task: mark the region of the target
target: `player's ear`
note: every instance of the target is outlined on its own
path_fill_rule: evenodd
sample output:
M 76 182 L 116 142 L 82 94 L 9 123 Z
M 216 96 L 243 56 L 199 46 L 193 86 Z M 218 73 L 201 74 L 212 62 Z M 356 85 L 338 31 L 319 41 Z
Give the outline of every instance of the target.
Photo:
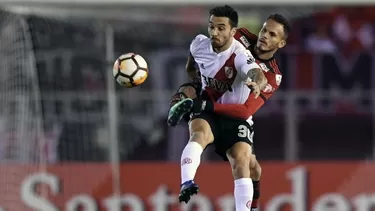
M 286 45 L 286 41 L 285 40 L 281 40 L 278 45 L 278 48 L 282 48 Z
M 237 30 L 237 27 L 233 27 L 231 30 L 231 35 L 234 36 Z

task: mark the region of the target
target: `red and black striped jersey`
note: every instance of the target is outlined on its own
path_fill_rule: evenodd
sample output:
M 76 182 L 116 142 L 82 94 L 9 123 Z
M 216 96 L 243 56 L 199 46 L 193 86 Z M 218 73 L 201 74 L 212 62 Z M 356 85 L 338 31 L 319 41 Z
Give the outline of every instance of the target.
M 245 28 L 239 28 L 234 36 L 234 38 L 247 48 L 252 54 L 263 71 L 268 81 L 268 83 L 265 87 L 261 92 L 260 97 L 256 98 L 253 97 L 244 104 L 234 104 L 230 105 L 226 104 L 215 104 L 214 108 L 215 112 L 234 117 L 245 119 L 250 115 L 253 115 L 258 109 L 262 107 L 266 100 L 268 100 L 279 87 L 282 79 L 282 74 L 281 74 L 277 60 L 273 57 L 267 60 L 263 60 L 258 57 L 255 51 L 255 47 L 257 42 L 258 37 Z

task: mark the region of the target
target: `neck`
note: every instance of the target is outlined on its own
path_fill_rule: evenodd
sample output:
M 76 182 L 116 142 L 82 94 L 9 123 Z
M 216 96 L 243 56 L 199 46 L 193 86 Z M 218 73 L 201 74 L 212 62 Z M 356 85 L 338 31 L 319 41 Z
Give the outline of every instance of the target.
M 254 50 L 255 48 L 255 52 L 257 56 L 257 57 L 263 60 L 267 60 L 271 59 L 274 55 L 276 51 L 277 50 L 267 51 L 262 51 L 258 48 L 255 45 Z
M 233 40 L 233 38 L 230 38 L 230 39 L 225 45 L 218 48 L 213 48 L 216 53 L 219 53 L 224 51 L 228 49 L 229 49 L 232 44 Z

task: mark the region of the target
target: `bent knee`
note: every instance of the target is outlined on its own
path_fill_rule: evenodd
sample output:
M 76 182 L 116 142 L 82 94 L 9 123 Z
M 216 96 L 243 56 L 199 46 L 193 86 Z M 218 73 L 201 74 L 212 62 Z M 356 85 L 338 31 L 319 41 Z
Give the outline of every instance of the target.
M 250 145 L 244 142 L 238 142 L 232 146 L 227 152 L 227 156 L 231 164 L 233 170 L 237 169 L 241 169 L 245 168 L 248 170 L 250 169 L 251 159 L 252 161 L 251 147 Z
M 230 156 L 232 157 L 229 159 L 233 161 L 231 163 L 232 169 L 249 169 L 249 165 L 251 157 L 247 155 L 243 154 L 241 155 Z
M 184 85 L 186 86 L 181 86 L 178 91 L 178 92 L 182 92 L 189 98 L 193 99 L 197 97 L 196 92 L 196 88 L 190 85 Z
M 250 164 L 252 156 L 253 157 L 252 153 L 252 149 L 250 145 L 248 143 L 244 142 L 236 142 L 231 148 L 227 150 L 227 156 L 232 160 L 239 163 L 246 163 L 248 167 Z
M 250 157 L 249 155 L 241 154 L 242 155 L 234 156 L 228 156 L 229 161 L 230 161 L 232 172 L 234 179 L 247 178 L 251 178 L 251 172 L 249 167 L 250 163 Z
M 213 142 L 214 138 L 211 128 L 207 121 L 202 119 L 195 119 L 191 121 L 189 125 L 190 139 L 191 141 L 195 141 L 200 143 L 202 145 L 207 145 Z

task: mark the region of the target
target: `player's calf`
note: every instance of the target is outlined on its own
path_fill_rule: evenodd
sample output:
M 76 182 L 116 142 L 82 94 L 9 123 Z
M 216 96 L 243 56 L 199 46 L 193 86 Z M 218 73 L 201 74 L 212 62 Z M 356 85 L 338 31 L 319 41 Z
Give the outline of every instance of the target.
M 256 159 L 255 155 L 253 155 L 250 164 L 250 168 L 251 174 L 250 176 L 252 180 L 253 184 L 253 193 L 254 191 L 253 200 L 251 206 L 251 211 L 257 211 L 258 209 L 258 201 L 260 197 L 260 185 L 261 171 L 262 173 L 261 167 L 259 163 Z
M 193 99 L 197 97 L 197 92 L 195 87 L 191 84 L 185 84 L 180 87 L 178 91 L 172 98 L 170 104 L 170 108 L 168 118 L 168 123 L 170 126 L 174 126 L 178 124 L 178 123 L 183 117 L 185 115 L 190 111 L 193 105 Z
M 214 139 L 209 123 L 206 120 L 199 118 L 192 120 L 189 125 L 190 137 L 188 144 L 185 147 L 182 153 L 181 158 L 181 179 L 182 183 L 180 192 L 179 197 L 179 201 L 187 203 L 190 200 L 191 196 L 198 193 L 199 189 L 198 185 L 194 183 L 194 178 L 197 170 L 200 164 L 201 154 L 208 144 L 212 143 Z
M 242 142 L 236 142 L 227 152 L 227 156 L 232 168 L 232 173 L 235 181 L 234 182 L 235 186 L 234 191 L 235 203 L 236 211 L 246 211 L 250 210 L 253 196 L 253 184 L 250 175 L 251 147 L 248 143 Z

